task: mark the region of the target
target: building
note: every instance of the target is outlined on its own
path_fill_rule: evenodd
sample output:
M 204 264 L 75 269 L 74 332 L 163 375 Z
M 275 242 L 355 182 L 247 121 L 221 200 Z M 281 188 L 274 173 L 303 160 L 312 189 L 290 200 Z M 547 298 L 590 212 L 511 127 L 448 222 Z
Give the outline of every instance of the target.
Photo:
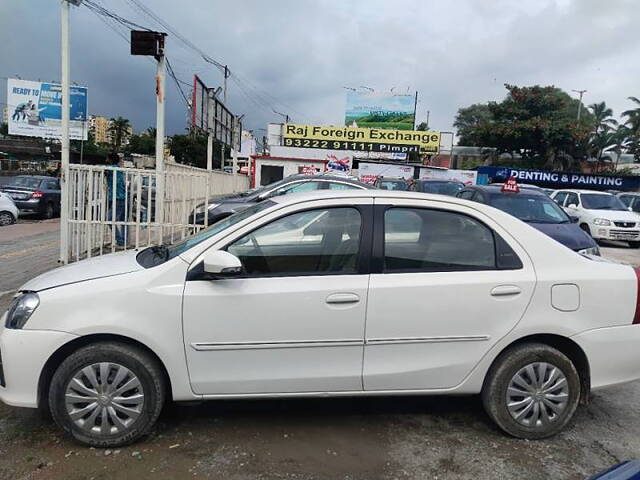
M 113 142 L 110 130 L 111 121 L 108 117 L 93 115 L 89 115 L 89 131 L 93 136 L 95 143 L 106 143 L 110 144 Z M 133 134 L 133 129 L 130 125 L 123 138 L 122 145 L 128 145 L 130 138 Z

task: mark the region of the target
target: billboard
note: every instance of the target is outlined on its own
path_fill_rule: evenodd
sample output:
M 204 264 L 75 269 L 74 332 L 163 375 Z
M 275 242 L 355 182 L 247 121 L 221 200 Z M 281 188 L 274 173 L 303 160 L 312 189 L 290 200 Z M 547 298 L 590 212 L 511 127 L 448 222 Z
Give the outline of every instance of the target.
M 368 151 L 390 153 L 438 153 L 440 146 L 440 132 L 429 131 L 399 130 L 394 130 L 378 128 L 358 128 L 289 124 L 285 124 L 283 128 L 283 145 L 290 147 L 317 148 L 339 150 Z
M 350 126 L 354 123 L 359 127 L 365 127 L 390 128 L 404 130 L 410 130 L 414 128 L 416 95 L 395 95 L 388 92 L 364 91 L 348 91 L 346 104 L 345 125 Z
M 241 147 L 240 133 L 242 128 L 241 123 L 236 121 L 234 116 L 230 110 L 220 101 L 212 95 L 210 95 L 210 91 L 198 76 L 194 74 L 194 85 L 192 95 L 192 126 L 212 134 L 216 140 L 239 151 Z M 210 115 L 212 120 L 213 124 L 209 126 L 209 119 Z
M 360 161 L 358 169 L 358 176 L 361 182 L 366 183 L 373 184 L 379 176 L 396 177 L 401 177 L 408 180 L 413 178 L 414 174 L 414 166 L 407 165 L 376 163 L 369 163 Z
M 458 181 L 463 183 L 466 185 L 476 185 L 478 172 L 469 170 L 445 169 L 421 167 L 419 171 L 419 179 L 432 179 L 439 180 Z
M 8 134 L 48 138 L 61 138 L 62 90 L 60 85 L 55 83 L 23 80 L 10 78 L 7 82 L 7 103 L 9 111 L 8 120 Z M 88 128 L 85 124 L 87 119 L 87 87 L 70 86 L 70 140 L 87 140 Z

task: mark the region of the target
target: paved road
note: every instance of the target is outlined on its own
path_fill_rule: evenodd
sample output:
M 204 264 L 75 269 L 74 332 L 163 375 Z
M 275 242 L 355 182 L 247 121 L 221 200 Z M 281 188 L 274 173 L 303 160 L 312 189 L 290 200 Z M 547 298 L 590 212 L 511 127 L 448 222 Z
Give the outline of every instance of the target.
M 232 401 L 204 403 L 198 406 L 168 406 L 152 434 L 145 440 L 131 447 L 108 451 L 83 448 L 69 440 L 48 420 L 31 410 L 0 406 L 0 479 L 102 479 L 125 478 L 154 479 L 201 478 L 248 479 L 538 479 L 581 479 L 621 460 L 640 457 L 640 382 L 596 393 L 590 406 L 580 408 L 575 421 L 568 429 L 553 439 L 531 442 L 508 438 L 496 429 L 484 413 L 477 397 L 412 397 L 300 400 Z M 57 257 L 57 226 L 55 222 L 17 225 L 17 232 L 0 230 L 0 290 L 13 290 L 30 277 L 55 266 Z M 640 251 L 612 244 L 602 248 L 603 255 L 640 266 Z M 0 308 L 5 308 L 10 295 L 0 296 Z

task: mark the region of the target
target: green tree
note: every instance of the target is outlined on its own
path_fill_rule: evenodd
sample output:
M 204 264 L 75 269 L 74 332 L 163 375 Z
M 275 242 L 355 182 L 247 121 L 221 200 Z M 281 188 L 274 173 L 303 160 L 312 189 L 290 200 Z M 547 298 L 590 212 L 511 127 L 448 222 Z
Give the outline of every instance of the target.
M 596 135 L 600 132 L 609 130 L 613 128 L 617 125 L 617 121 L 613 117 L 613 110 L 607 106 L 605 102 L 591 104 L 588 108 L 593 115 L 594 125 Z
M 453 125 L 457 130 L 458 144 L 468 146 L 482 146 L 483 139 L 477 136 L 481 126 L 492 120 L 492 116 L 488 104 L 474 104 L 468 107 L 459 109 Z
M 133 153 L 147 155 L 153 155 L 155 152 L 156 132 L 155 128 L 150 127 L 139 135 L 132 135 L 127 146 L 125 148 L 126 153 Z
M 111 137 L 111 144 L 113 151 L 117 152 L 120 151 L 123 143 L 129 133 L 130 128 L 130 124 L 129 120 L 119 116 L 116 118 L 111 118 L 108 129 L 109 133 Z
M 425 131 L 429 130 L 429 125 L 425 122 L 421 122 L 421 123 L 417 125 L 416 130 L 419 131 Z
M 640 161 L 640 99 L 634 96 L 631 96 L 627 98 L 636 104 L 636 108 L 630 109 L 623 112 L 621 116 L 626 117 L 626 121 L 624 123 L 628 133 L 626 147 L 628 152 L 634 155 L 636 161 Z

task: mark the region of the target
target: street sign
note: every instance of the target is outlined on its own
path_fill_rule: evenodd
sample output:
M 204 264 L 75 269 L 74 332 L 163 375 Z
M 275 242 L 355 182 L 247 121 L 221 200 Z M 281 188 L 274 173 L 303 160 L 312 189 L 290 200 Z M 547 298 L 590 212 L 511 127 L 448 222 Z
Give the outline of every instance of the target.
M 503 184 L 501 190 L 502 192 L 513 193 L 519 193 L 520 191 L 516 178 L 512 176 Z

